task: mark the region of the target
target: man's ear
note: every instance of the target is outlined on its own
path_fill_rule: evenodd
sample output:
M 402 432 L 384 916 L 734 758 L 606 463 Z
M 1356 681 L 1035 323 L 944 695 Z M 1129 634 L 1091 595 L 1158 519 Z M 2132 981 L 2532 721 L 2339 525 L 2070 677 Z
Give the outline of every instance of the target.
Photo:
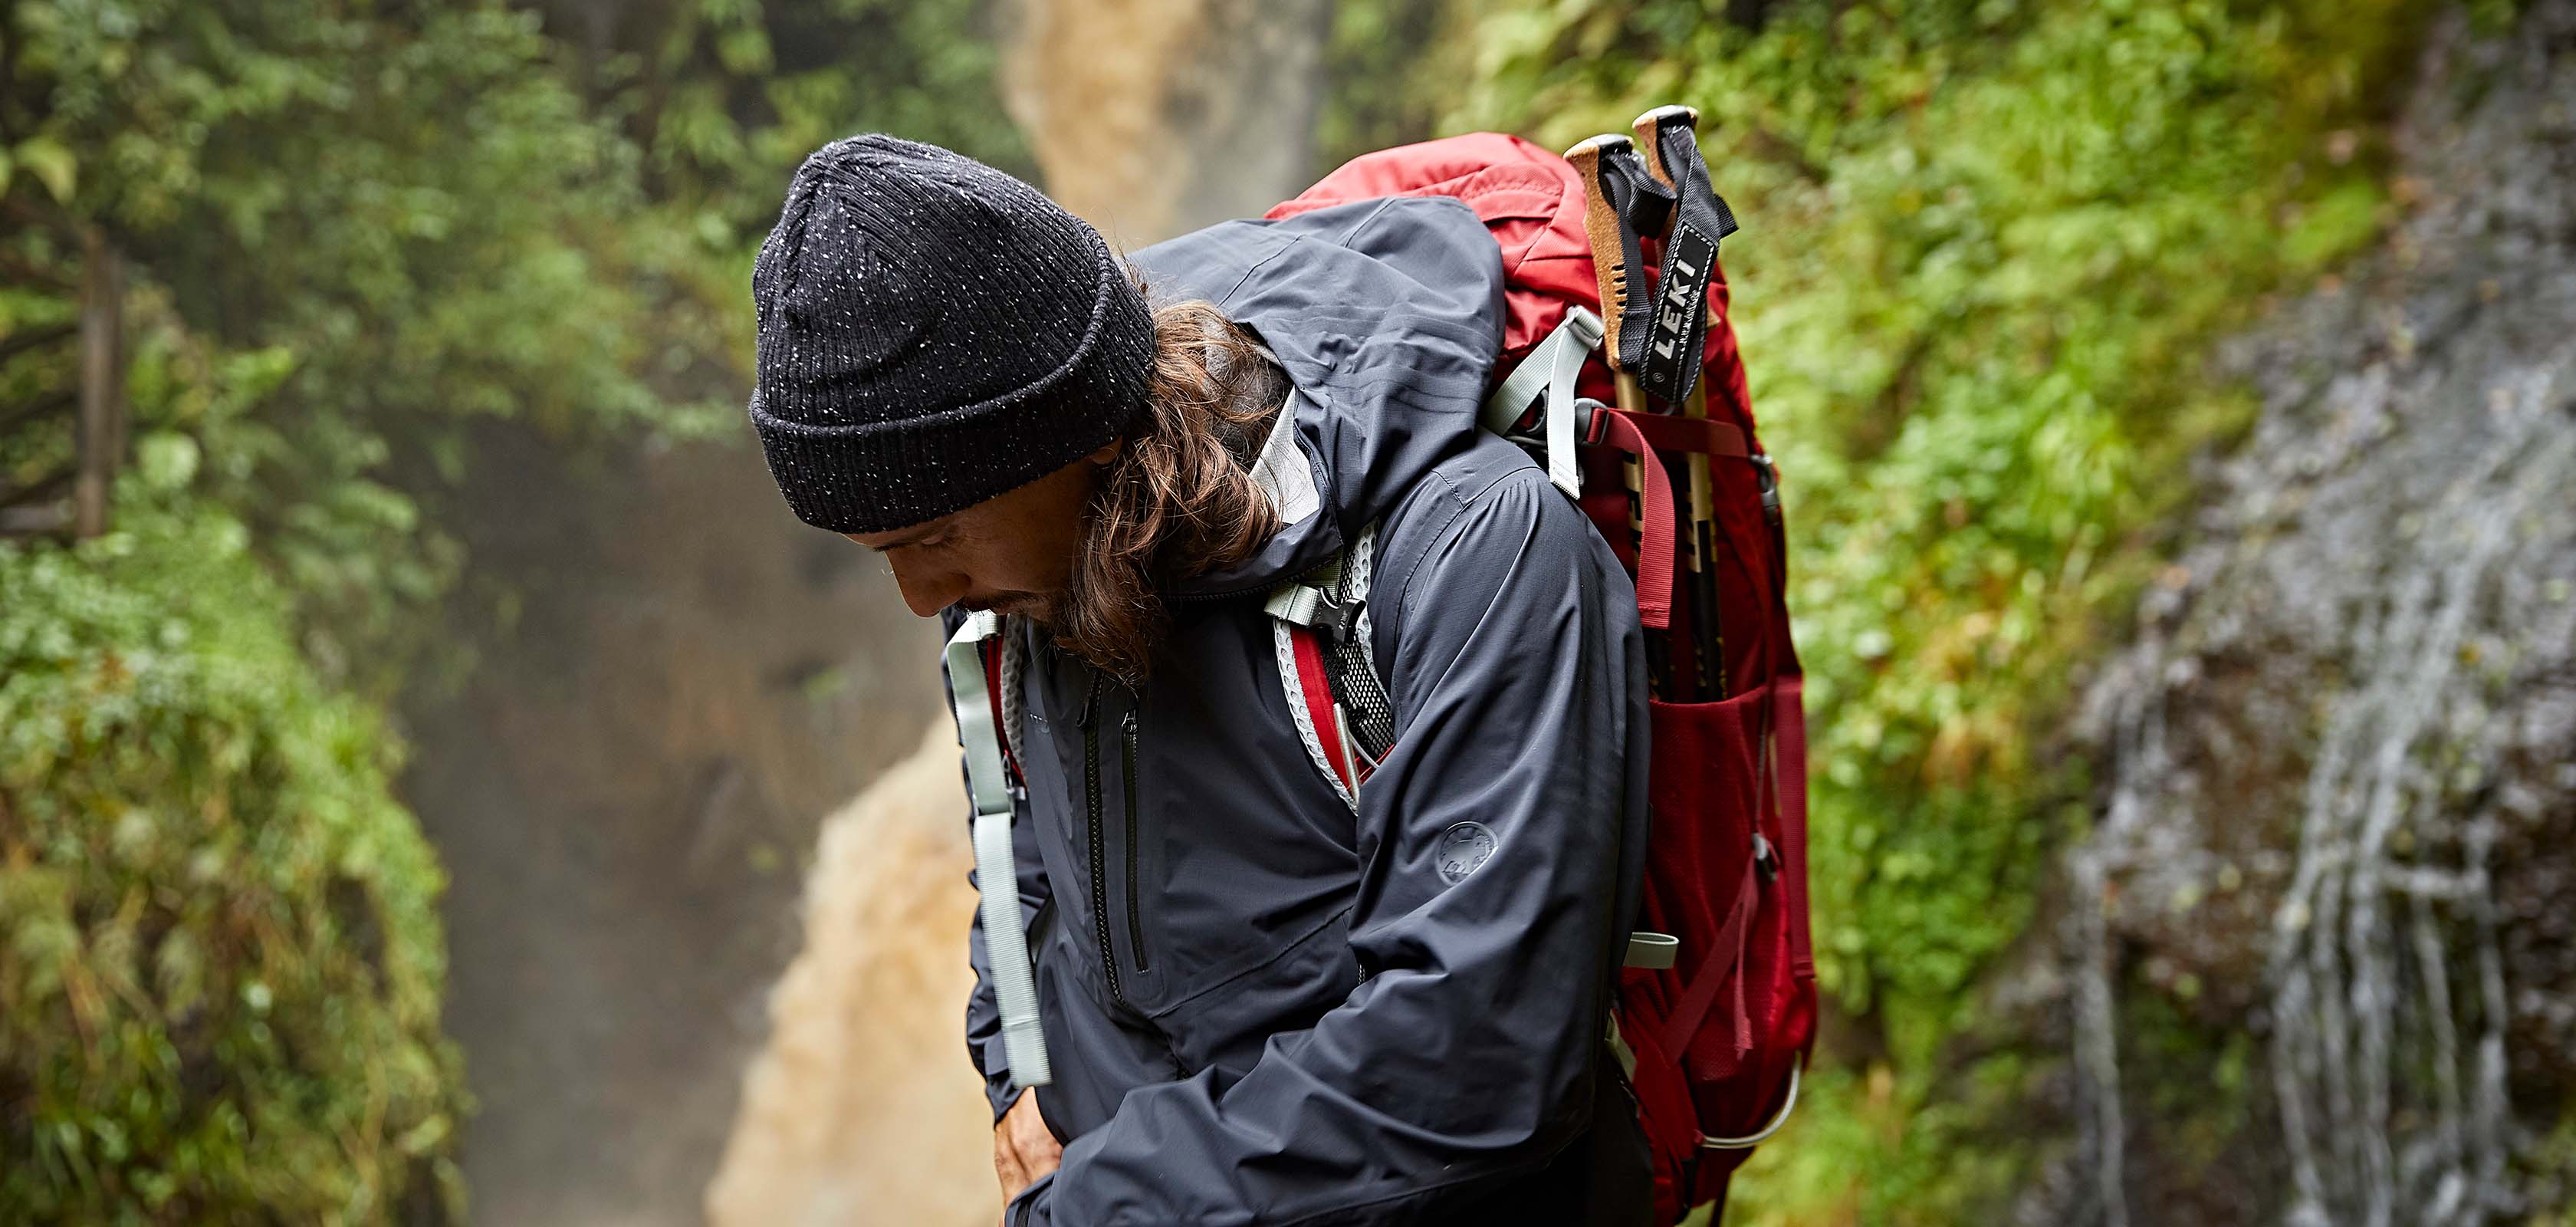
M 1096 466 L 1106 466 L 1116 460 L 1123 451 L 1123 437 L 1113 437 L 1109 442 L 1089 455 L 1087 459 Z

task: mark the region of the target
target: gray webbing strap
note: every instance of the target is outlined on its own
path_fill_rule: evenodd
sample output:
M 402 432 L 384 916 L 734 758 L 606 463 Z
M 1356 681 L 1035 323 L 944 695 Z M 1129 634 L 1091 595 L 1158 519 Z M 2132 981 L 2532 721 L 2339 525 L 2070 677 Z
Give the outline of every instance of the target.
M 988 610 L 969 614 L 945 647 L 951 704 L 965 756 L 974 809 L 973 834 L 988 971 L 995 994 L 1005 1051 L 1014 1084 L 1023 1088 L 1048 1085 L 1052 1078 L 1039 1018 L 1033 974 L 1024 932 L 1012 838 L 1013 809 L 984 668 L 983 642 L 999 633 L 999 618 Z
M 1585 357 L 1598 346 L 1604 333 L 1601 319 L 1585 307 L 1570 307 L 1563 320 L 1500 385 L 1486 403 L 1480 419 L 1488 429 L 1501 434 L 1515 424 L 1532 401 L 1544 393 L 1547 399 L 1542 425 L 1546 442 L 1546 466 L 1550 480 L 1570 497 L 1580 497 L 1580 474 L 1575 455 L 1575 382 Z
M 1355 619 L 1336 633 L 1348 636 L 1360 646 L 1361 666 L 1369 670 L 1368 685 L 1377 686 L 1374 662 L 1369 653 L 1371 625 L 1365 599 L 1372 573 L 1377 526 L 1372 522 L 1345 553 L 1273 589 L 1263 608 L 1273 620 L 1274 653 L 1287 707 L 1311 762 L 1349 807 L 1356 813 L 1358 800 L 1343 776 L 1355 766 L 1346 760 L 1339 771 L 1325 753 L 1307 704 L 1289 627 L 1313 627 L 1326 614 L 1346 611 Z M 1352 721 L 1344 714 L 1336 714 L 1343 746 L 1350 748 Z M 1334 592 L 1346 589 L 1351 595 L 1335 598 Z

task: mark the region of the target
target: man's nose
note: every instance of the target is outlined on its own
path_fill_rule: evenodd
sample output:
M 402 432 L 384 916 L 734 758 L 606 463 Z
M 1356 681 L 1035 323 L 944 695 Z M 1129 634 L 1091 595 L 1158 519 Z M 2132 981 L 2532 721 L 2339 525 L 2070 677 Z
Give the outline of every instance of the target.
M 891 565 L 907 607 L 918 617 L 932 617 L 964 596 L 969 588 L 968 577 L 954 570 L 942 567 L 925 567 L 919 564 L 898 560 Z

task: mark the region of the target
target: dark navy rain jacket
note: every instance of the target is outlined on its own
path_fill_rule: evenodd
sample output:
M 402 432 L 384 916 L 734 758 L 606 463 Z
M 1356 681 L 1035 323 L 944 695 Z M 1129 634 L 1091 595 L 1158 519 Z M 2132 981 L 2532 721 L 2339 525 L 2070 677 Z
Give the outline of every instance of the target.
M 1486 1226 L 1644 1223 L 1648 1177 L 1631 1101 L 1605 1048 L 1606 1009 L 1632 912 L 1646 823 L 1646 694 L 1633 585 L 1585 518 L 1518 449 L 1475 425 L 1501 331 L 1502 275 L 1496 243 L 1463 204 L 1412 199 L 1359 202 L 1276 222 L 1232 221 L 1136 253 L 1157 299 L 1206 299 L 1273 348 L 1294 387 L 1258 469 L 1287 524 L 1254 559 L 1166 591 L 1175 624 L 1149 681 L 1135 694 L 1023 629 L 1019 735 L 1026 796 L 1015 817 L 1020 888 L 1054 1081 L 1035 1093 L 1045 1121 L 1065 1144 L 1062 1166 L 1009 1205 L 1007 1223 L 1081 1227 L 1459 1223 Z M 1367 628 L 1399 734 L 1352 810 L 1310 760 L 1292 720 L 1262 599 L 1271 588 L 1333 558 L 1377 524 Z M 977 923 L 970 946 L 979 976 L 967 1033 L 998 1116 L 1014 1101 Z

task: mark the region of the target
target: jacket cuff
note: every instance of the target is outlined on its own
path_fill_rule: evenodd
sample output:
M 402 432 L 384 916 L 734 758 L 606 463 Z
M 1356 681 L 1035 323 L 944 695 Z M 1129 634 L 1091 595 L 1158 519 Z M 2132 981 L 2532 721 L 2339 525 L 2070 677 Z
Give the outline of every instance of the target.
M 1051 1209 L 1052 1189 L 1057 1173 L 1050 1171 L 1033 1182 L 1005 1207 L 1004 1222 L 1007 1227 L 1051 1227 L 1052 1219 Z
M 997 1125 L 1019 1096 L 1020 1090 L 1011 1080 L 1007 1058 L 1002 1042 L 996 1037 L 981 1054 L 986 1092 L 992 1113 L 992 1122 Z

